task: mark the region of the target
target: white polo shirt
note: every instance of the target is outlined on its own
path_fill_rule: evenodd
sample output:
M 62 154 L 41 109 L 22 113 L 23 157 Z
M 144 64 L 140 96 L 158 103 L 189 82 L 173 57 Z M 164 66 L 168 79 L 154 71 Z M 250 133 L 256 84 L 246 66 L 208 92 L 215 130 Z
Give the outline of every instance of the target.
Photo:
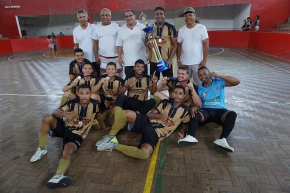
M 177 39 L 178 43 L 182 43 L 182 48 L 181 57 L 180 59 L 182 64 L 189 65 L 199 64 L 203 59 L 203 48 L 202 41 L 208 38 L 208 34 L 205 26 L 201 24 L 197 24 L 195 27 L 190 29 L 186 27 L 186 25 L 180 28 L 178 32 L 178 37 Z
M 88 25 L 86 29 L 82 29 L 80 25 L 76 27 L 75 28 L 73 31 L 73 40 L 75 44 L 79 44 L 79 48 L 81 48 L 84 52 L 84 57 L 92 62 L 95 62 L 95 59 L 93 49 L 93 41 L 92 36 L 95 25 L 93 24 L 88 23 Z
M 143 59 L 146 64 L 147 57 L 146 53 L 145 40 L 145 33 L 143 30 L 145 27 L 145 25 L 141 24 L 137 22 L 137 23 L 132 30 L 125 25 L 119 30 L 117 39 L 116 46 L 121 46 L 123 49 L 124 54 L 123 55 L 123 59 L 125 66 L 134 66 L 136 61 L 139 59 Z
M 98 40 L 99 42 L 99 55 L 101 55 L 107 57 L 113 57 L 118 56 L 117 52 L 116 43 L 118 32 L 120 28 L 118 24 L 112 21 L 110 25 L 103 26 L 101 23 L 95 26 L 92 37 L 94 40 Z

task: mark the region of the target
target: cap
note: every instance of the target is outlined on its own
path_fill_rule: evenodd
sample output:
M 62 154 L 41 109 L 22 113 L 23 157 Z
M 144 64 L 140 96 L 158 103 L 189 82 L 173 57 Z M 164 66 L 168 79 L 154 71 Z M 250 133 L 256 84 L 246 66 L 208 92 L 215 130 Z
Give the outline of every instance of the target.
M 191 7 L 187 7 L 186 9 L 185 7 L 184 14 L 191 13 L 195 13 L 195 10 Z

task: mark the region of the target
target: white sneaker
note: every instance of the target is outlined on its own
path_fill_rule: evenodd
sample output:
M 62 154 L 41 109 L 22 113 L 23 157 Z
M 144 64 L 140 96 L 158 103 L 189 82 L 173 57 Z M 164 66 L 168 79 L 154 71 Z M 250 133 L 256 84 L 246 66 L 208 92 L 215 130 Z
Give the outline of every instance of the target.
M 234 152 L 234 148 L 233 148 L 230 146 L 229 145 L 226 140 L 225 138 L 221 139 L 216 139 L 213 143 L 217 145 L 227 152 Z
M 119 144 L 116 137 L 114 137 L 114 138 L 110 140 L 110 141 L 106 143 L 102 143 L 102 144 L 98 146 L 97 150 L 100 151 L 109 151 L 109 154 L 114 148 L 115 150 L 115 147 Z
M 182 139 L 178 140 L 178 144 L 181 146 L 185 146 L 196 145 L 198 142 L 198 140 L 194 137 L 190 135 L 186 135 L 186 137 Z
M 107 143 L 112 140 L 115 136 L 116 135 L 105 135 L 104 134 L 103 139 L 100 140 L 95 144 L 97 147 L 105 143 Z
M 38 148 L 34 155 L 31 157 L 30 162 L 32 163 L 37 161 L 40 160 L 41 157 L 47 153 L 47 149 L 46 148 L 42 150 L 39 148 Z
M 57 188 L 59 187 L 64 188 L 68 186 L 72 183 L 72 178 L 67 176 L 61 175 L 63 174 L 59 174 L 54 176 L 47 182 L 47 187 L 50 189 Z

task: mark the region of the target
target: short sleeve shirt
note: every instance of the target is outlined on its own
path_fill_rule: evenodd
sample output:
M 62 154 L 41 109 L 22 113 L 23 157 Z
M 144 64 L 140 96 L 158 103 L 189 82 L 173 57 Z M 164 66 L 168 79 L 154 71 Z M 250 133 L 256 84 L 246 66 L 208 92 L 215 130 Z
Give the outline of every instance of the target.
M 190 120 L 190 111 L 189 107 L 183 104 L 182 103 L 179 107 L 175 108 L 172 107 L 173 99 L 163 99 L 158 105 L 155 109 L 160 113 L 165 113 L 163 112 L 169 111 L 168 114 L 168 119 L 164 121 L 160 119 L 152 119 L 150 120 L 151 124 L 155 130 L 159 138 L 159 140 L 161 140 L 167 137 L 177 128 L 180 123 L 185 124 L 187 124 Z
M 183 101 L 181 102 L 184 104 L 188 106 L 191 106 L 192 102 L 193 104 L 191 92 L 188 86 L 185 86 L 185 97 Z M 168 93 L 169 91 L 169 96 L 172 97 L 173 97 L 172 95 L 176 86 L 181 84 L 180 83 L 179 81 L 178 83 L 178 81 L 174 79 L 174 80 L 169 79 L 166 84 L 169 88 Z M 194 83 L 194 87 L 197 92 L 197 87 Z M 188 83 L 191 81 L 187 80 L 187 84 Z
M 73 40 L 75 44 L 79 44 L 79 48 L 81 48 L 84 52 L 84 56 L 92 62 L 95 62 L 95 58 L 93 50 L 93 41 L 92 36 L 95 25 L 93 24 L 88 23 L 88 25 L 86 29 L 82 29 L 80 26 L 80 25 L 73 29 Z
M 69 74 L 72 75 L 78 76 L 78 75 L 82 74 L 82 69 L 85 63 L 91 63 L 89 60 L 85 59 L 84 58 L 84 62 L 80 65 L 79 66 L 76 60 L 74 60 L 72 61 L 69 66 Z
M 134 79 L 134 83 L 128 87 L 127 92 L 127 96 L 133 98 L 143 101 L 149 100 L 148 99 L 148 92 L 150 87 L 152 87 L 153 83 L 150 76 L 148 75 L 143 75 L 143 77 L 139 79 L 138 79 L 134 76 L 132 76 L 126 77 L 125 81 L 125 85 L 126 85 L 129 78 L 133 78 Z
M 73 120 L 66 120 L 64 121 L 65 125 L 65 128 L 71 131 L 71 132 L 81 136 L 84 139 L 87 135 L 92 126 L 94 118 L 97 113 L 99 113 L 99 102 L 95 100 L 91 99 L 89 103 L 86 107 L 82 107 L 79 102 L 79 101 L 78 97 L 77 99 L 70 100 L 61 107 L 65 112 L 71 112 L 76 114 L 77 118 Z M 79 121 L 82 121 L 82 125 L 79 124 Z
M 123 87 L 124 85 L 124 80 L 121 78 L 117 76 L 115 76 L 115 78 L 113 82 L 109 81 L 107 81 L 104 83 L 102 85 L 99 91 L 99 93 L 104 95 L 107 101 L 108 100 L 115 100 L 119 91 L 122 85 Z M 102 75 L 98 78 L 97 83 L 97 85 L 102 78 L 106 78 L 108 75 L 106 74 L 104 75 Z
M 198 94 L 201 99 L 202 103 L 202 108 L 208 108 L 223 109 L 227 109 L 225 102 L 225 93 L 224 95 L 225 82 L 223 79 L 219 78 L 212 78 L 212 84 L 208 87 L 203 87 L 201 83 L 198 87 Z
M 169 57 L 171 50 L 172 45 L 171 44 L 171 39 L 175 38 L 177 37 L 177 33 L 175 27 L 172 25 L 166 22 L 165 22 L 163 27 L 157 27 L 156 22 L 155 24 L 152 32 L 151 32 L 155 39 L 160 52 L 162 59 L 167 60 Z M 152 56 L 151 61 L 156 63 L 157 61 L 153 53 Z

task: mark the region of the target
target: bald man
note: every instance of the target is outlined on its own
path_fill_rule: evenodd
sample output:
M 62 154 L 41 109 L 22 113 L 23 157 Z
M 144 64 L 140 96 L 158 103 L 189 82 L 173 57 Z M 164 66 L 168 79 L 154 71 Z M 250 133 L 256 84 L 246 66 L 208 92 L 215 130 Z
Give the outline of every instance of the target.
M 111 22 L 112 16 L 111 11 L 107 8 L 103 8 L 100 13 L 101 19 L 101 23 L 97 25 L 94 29 L 92 37 L 94 40 L 94 49 L 95 59 L 98 65 L 100 65 L 100 73 L 101 75 L 106 74 L 106 67 L 109 62 L 114 62 L 117 66 L 117 70 L 116 75 L 122 78 L 123 78 L 123 68 L 119 64 L 117 51 L 116 44 L 117 37 L 120 26 L 116 23 L 115 22 Z

